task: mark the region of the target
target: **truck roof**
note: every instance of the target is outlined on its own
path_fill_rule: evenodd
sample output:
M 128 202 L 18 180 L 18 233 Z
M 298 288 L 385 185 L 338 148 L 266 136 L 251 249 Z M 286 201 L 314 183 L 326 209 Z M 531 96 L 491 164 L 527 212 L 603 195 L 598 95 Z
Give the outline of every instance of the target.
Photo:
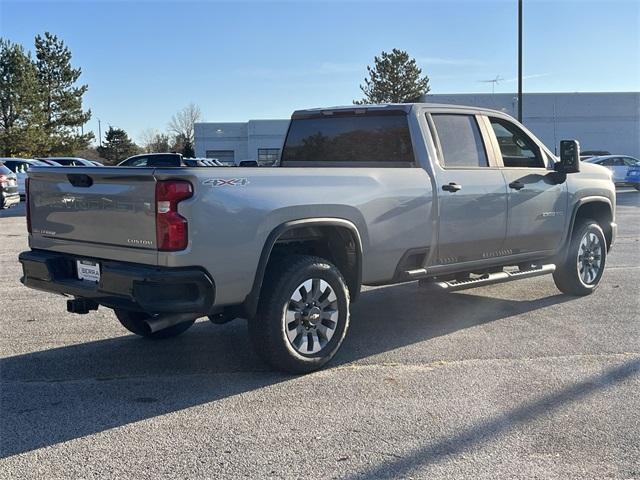
M 305 118 L 322 115 L 332 115 L 335 113 L 354 111 L 382 113 L 386 112 L 401 111 L 407 113 L 415 106 L 419 106 L 436 109 L 457 110 L 470 110 L 480 112 L 504 114 L 504 112 L 481 107 L 452 104 L 426 103 L 414 102 L 416 103 L 400 103 L 378 104 L 353 105 L 306 109 L 294 111 L 291 117 L 293 119 Z

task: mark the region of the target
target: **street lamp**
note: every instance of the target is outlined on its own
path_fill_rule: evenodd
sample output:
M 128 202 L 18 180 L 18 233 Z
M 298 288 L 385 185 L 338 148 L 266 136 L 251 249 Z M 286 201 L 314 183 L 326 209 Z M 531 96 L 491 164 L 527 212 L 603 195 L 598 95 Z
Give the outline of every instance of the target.
M 517 117 L 518 121 L 522 123 L 522 56 L 522 6 L 523 0 L 518 0 L 518 115 Z

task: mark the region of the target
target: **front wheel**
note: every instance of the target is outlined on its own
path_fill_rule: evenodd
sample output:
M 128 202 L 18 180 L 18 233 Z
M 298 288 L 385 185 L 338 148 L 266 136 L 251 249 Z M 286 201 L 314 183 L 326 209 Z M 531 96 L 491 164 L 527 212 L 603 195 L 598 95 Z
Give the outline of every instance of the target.
M 293 255 L 279 259 L 270 265 L 264 280 L 257 313 L 254 319 L 249 320 L 249 333 L 254 346 L 263 359 L 278 369 L 293 373 L 307 373 L 318 369 L 331 360 L 339 348 L 347 332 L 349 321 L 349 294 L 344 280 L 338 269 L 325 259 L 309 256 Z
M 115 309 L 114 312 L 121 324 L 130 332 L 143 337 L 153 339 L 162 339 L 174 337 L 183 333 L 192 326 L 195 320 L 191 320 L 173 325 L 167 328 L 153 332 L 149 328 L 145 321 L 153 316 L 147 313 L 120 309 Z
M 575 226 L 572 236 L 564 261 L 558 265 L 553 275 L 555 283 L 559 290 L 566 294 L 582 296 L 590 294 L 598 287 L 605 267 L 607 252 L 606 240 L 602 229 L 597 222 L 590 220 L 584 220 Z

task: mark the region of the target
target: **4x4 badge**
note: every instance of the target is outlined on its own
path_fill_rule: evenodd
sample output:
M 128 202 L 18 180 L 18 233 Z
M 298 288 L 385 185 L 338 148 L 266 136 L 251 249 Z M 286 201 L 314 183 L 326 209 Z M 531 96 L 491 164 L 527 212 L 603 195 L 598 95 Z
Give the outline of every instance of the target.
M 249 182 L 247 178 L 211 178 L 203 181 L 203 185 L 214 187 L 229 186 L 246 186 Z

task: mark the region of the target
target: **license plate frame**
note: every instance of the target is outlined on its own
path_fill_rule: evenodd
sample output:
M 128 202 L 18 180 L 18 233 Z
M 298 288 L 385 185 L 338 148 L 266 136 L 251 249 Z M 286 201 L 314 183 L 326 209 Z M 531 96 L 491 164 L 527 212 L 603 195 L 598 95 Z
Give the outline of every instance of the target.
M 101 276 L 100 265 L 98 262 L 89 260 L 80 260 L 80 259 L 76 261 L 77 276 L 79 280 L 86 281 L 98 284 Z

